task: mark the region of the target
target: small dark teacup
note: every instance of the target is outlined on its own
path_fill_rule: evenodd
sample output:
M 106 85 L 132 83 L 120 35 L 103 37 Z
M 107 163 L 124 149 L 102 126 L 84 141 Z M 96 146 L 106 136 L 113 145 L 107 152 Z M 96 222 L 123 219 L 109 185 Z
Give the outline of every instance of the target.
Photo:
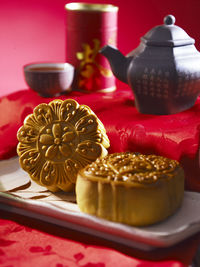
M 25 79 L 29 87 L 40 95 L 44 97 L 52 97 L 57 96 L 65 92 L 69 92 L 71 90 L 71 86 L 74 76 L 74 68 L 71 64 L 67 63 L 39 63 L 35 64 L 29 64 L 24 66 L 24 71 Z

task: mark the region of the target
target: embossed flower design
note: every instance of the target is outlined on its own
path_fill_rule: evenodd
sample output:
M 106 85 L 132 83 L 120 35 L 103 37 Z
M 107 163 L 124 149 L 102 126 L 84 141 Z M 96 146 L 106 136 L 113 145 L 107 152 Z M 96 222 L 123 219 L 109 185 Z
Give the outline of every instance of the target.
M 97 157 L 105 156 L 107 152 L 106 148 L 109 148 L 109 141 L 104 126 L 88 106 L 80 105 L 74 100 L 69 99 L 64 101 L 60 100 L 55 100 L 47 104 L 41 104 L 36 107 L 31 115 L 27 116 L 22 127 L 18 131 L 17 135 L 19 142 L 17 150 L 21 167 L 28 172 L 31 178 L 40 185 L 45 186 L 52 191 L 56 191 L 60 189 L 67 191 L 71 189 L 76 181 L 78 171 L 90 163 L 96 160 Z
M 41 134 L 39 140 L 39 142 L 43 145 L 42 148 L 45 152 L 45 157 L 51 159 L 57 158 L 59 159 L 63 157 L 68 157 L 72 151 L 69 145 L 73 145 L 74 144 L 70 142 L 74 140 L 75 135 L 73 131 L 66 132 L 64 132 L 68 130 L 68 126 L 64 128 L 64 131 L 59 123 L 55 123 L 57 124 L 53 124 L 52 129 L 48 129 L 47 133 L 45 134 Z

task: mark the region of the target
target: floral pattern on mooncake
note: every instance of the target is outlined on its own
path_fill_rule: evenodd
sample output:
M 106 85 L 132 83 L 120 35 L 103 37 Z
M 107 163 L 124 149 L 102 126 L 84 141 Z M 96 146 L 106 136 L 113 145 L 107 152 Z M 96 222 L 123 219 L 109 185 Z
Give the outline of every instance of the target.
M 90 108 L 85 105 L 80 105 L 74 100 L 68 99 L 64 101 L 60 100 L 54 100 L 48 104 L 41 104 L 36 107 L 31 115 L 27 116 L 24 121 L 24 125 L 18 130 L 17 137 L 19 142 L 17 150 L 21 167 L 27 172 L 34 181 L 54 192 L 59 190 L 68 191 L 72 188 L 76 181 L 78 171 L 98 158 L 107 154 L 107 149 L 110 144 L 104 126 Z

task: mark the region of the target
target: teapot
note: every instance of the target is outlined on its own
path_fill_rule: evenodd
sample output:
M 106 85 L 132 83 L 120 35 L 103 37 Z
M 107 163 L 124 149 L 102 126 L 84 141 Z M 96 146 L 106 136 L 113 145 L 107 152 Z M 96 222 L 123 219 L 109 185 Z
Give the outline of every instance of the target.
M 172 15 L 167 15 L 164 19 L 164 24 L 154 27 L 143 36 L 138 47 L 125 56 L 115 47 L 108 45 L 99 50 L 109 61 L 113 74 L 120 80 L 128 84 L 131 88 L 134 94 L 135 104 L 138 111 L 145 114 L 164 115 L 177 113 L 190 108 L 194 105 L 200 90 L 200 54 L 194 46 L 195 40 L 190 37 L 183 29 L 175 25 L 175 17 Z

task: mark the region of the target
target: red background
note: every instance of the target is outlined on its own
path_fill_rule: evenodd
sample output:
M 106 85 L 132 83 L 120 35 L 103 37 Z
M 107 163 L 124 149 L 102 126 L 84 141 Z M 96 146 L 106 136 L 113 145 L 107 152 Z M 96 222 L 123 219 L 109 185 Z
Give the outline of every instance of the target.
M 64 8 L 65 4 L 73 1 L 55 0 L 23 0 L 17 1 L 15 0 L 1 1 L 0 2 L 0 94 L 2 95 L 19 90 L 27 88 L 24 80 L 22 66 L 30 62 L 47 61 L 61 62 L 65 61 L 65 17 L 66 13 Z M 168 14 L 173 14 L 176 18 L 177 25 L 183 28 L 191 37 L 195 38 L 197 50 L 200 50 L 200 22 L 199 18 L 200 14 L 200 4 L 199 0 L 169 0 L 165 1 L 155 0 L 110 0 L 109 2 L 105 0 L 91 1 L 93 0 L 85 0 L 84 2 L 110 3 L 119 6 L 119 13 L 118 26 L 119 30 L 118 37 L 118 48 L 125 54 L 129 52 L 139 44 L 140 37 L 145 34 L 148 30 L 156 25 L 163 23 L 163 17 Z

